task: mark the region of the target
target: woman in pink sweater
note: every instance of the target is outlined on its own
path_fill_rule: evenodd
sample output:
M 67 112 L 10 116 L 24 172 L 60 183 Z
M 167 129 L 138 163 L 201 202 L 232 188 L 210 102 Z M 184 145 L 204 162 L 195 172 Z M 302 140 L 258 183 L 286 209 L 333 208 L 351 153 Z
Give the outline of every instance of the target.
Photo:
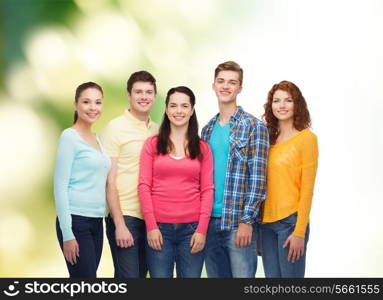
M 213 160 L 211 151 L 208 144 L 201 140 L 198 135 L 198 123 L 194 108 L 195 96 L 189 88 L 181 86 L 169 90 L 166 99 L 166 108 L 162 124 L 158 135 L 147 139 L 141 153 L 139 183 L 138 188 L 141 205 L 147 228 L 147 259 L 149 271 L 152 278 L 172 278 L 175 263 L 178 277 L 200 277 L 204 259 L 204 249 L 208 224 L 211 212 L 214 192 L 213 179 Z

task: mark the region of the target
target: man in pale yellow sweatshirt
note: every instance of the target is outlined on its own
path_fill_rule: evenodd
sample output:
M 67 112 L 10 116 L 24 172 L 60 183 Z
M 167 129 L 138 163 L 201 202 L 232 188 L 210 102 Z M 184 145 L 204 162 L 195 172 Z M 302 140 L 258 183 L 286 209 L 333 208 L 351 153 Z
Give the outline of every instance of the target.
M 145 71 L 140 71 L 132 74 L 127 83 L 127 95 L 130 106 L 122 115 L 110 121 L 102 131 L 101 138 L 104 146 L 112 160 L 112 168 L 108 179 L 107 198 L 110 213 L 106 218 L 106 230 L 112 254 L 116 278 L 145 278 L 147 271 L 145 252 L 145 242 L 146 230 L 140 205 L 137 190 L 139 171 L 139 158 L 144 141 L 149 137 L 158 133 L 159 126 L 150 119 L 149 114 L 156 97 L 156 80 L 151 74 Z

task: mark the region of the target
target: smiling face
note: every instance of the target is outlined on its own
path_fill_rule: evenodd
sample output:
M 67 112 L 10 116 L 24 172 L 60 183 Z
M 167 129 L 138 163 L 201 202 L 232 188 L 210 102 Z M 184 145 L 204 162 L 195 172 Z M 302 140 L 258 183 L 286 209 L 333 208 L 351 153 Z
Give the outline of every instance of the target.
M 280 121 L 285 121 L 283 122 L 289 121 L 293 122 L 294 112 L 294 102 L 291 96 L 288 92 L 281 90 L 276 90 L 273 96 L 272 103 L 272 111 L 274 116 Z
M 130 93 L 128 93 L 128 97 L 130 104 L 130 109 L 133 114 L 149 114 L 151 108 L 154 102 L 156 95 L 154 85 L 150 82 L 138 81 L 133 84 L 132 89 Z
M 166 108 L 166 113 L 172 126 L 182 127 L 183 126 L 188 126 L 191 117 L 195 109 L 191 105 L 189 96 L 184 93 L 176 92 L 171 94 Z
M 216 77 L 213 84 L 213 89 L 215 92 L 220 103 L 226 104 L 237 101 L 236 100 L 237 95 L 241 92 L 242 88 L 240 82 L 239 73 L 235 71 L 225 70 L 219 72 Z
M 75 111 L 77 111 L 78 119 L 84 122 L 92 124 L 100 117 L 103 109 L 103 94 L 98 89 L 94 88 L 88 88 L 83 90 L 80 95 L 78 99 L 74 104 Z

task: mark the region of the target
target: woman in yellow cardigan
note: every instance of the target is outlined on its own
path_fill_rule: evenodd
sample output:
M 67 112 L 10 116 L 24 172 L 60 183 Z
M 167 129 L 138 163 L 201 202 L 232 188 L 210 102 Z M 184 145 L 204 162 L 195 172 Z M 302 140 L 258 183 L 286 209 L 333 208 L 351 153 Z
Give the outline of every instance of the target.
M 267 102 L 264 106 L 265 110 L 264 118 L 268 128 L 270 137 L 270 148 L 268 162 L 267 195 L 263 208 L 261 231 L 262 257 L 266 277 L 304 277 L 306 249 L 309 236 L 309 215 L 311 206 L 317 166 L 318 155 L 317 136 L 308 129 L 311 122 L 305 99 L 297 86 L 289 81 L 283 81 L 274 85 L 269 92 Z

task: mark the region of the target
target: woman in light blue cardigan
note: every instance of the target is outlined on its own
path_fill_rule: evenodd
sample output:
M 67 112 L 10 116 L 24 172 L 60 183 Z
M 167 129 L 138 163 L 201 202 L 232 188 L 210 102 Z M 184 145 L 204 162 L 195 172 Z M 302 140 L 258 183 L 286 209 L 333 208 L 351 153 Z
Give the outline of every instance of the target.
M 58 239 L 66 261 L 70 277 L 95 278 L 102 251 L 103 237 L 103 225 L 102 221 L 106 207 L 106 183 L 111 164 L 110 158 L 105 152 L 97 136 L 91 132 L 91 127 L 101 115 L 103 106 L 103 90 L 98 84 L 91 82 L 86 82 L 76 88 L 74 108 L 75 113 L 73 126 L 63 131 L 58 142 L 58 147 L 54 178 L 54 194 L 57 214 L 56 227 Z

